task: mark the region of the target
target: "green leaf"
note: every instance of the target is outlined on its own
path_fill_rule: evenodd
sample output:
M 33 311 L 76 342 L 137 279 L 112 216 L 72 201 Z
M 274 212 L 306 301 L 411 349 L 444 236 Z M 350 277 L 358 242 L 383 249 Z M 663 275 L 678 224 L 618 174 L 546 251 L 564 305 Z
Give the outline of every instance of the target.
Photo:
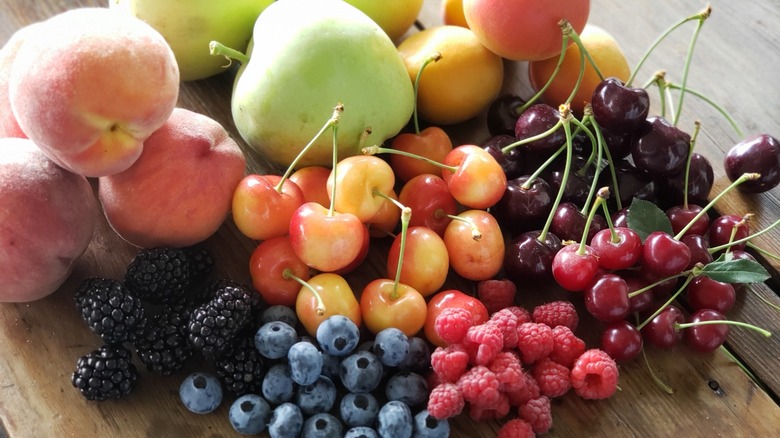
M 673 236 L 672 226 L 664 211 L 654 204 L 650 202 L 638 198 L 634 198 L 628 210 L 627 217 L 627 223 L 629 227 L 638 233 L 643 242 L 650 233 L 657 231 L 663 231 Z
M 726 260 L 722 257 L 717 260 L 706 264 L 699 272 L 703 275 L 720 282 L 729 283 L 760 283 L 765 281 L 770 278 L 770 275 L 762 265 L 755 261 L 744 259 L 736 259 Z

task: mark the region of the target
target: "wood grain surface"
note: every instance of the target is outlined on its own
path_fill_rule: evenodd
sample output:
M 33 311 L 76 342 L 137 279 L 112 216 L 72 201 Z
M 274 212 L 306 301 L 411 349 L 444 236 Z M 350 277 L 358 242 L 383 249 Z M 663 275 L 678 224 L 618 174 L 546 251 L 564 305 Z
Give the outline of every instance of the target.
M 236 436 L 227 419 L 228 402 L 209 415 L 190 414 L 178 401 L 178 385 L 187 372 L 204 368 L 195 362 L 173 377 L 161 377 L 143 371 L 137 389 L 128 397 L 115 402 L 89 403 L 69 384 L 76 358 L 99 346 L 99 339 L 88 331 L 73 305 L 73 292 L 81 280 L 94 275 L 119 278 L 137 250 L 120 239 L 103 220 L 92 243 L 76 264 L 72 275 L 59 291 L 40 301 L 23 304 L 0 304 L 0 423 L 9 437 L 211 437 Z M 647 348 L 649 364 L 658 376 L 675 390 L 672 395 L 659 390 L 642 359 L 621 366 L 620 391 L 607 401 L 585 401 L 571 393 L 553 401 L 553 427 L 547 436 L 564 437 L 603 436 L 671 437 L 679 436 L 774 437 L 780 430 L 780 379 L 777 372 L 780 361 L 780 317 L 765 301 L 779 305 L 777 260 L 763 260 L 774 276 L 769 282 L 742 290 L 730 317 L 766 328 L 774 334 L 766 339 L 751 331 L 733 329 L 727 348 L 749 368 L 755 381 L 722 351 L 698 355 L 680 346 L 666 352 Z M 711 0 L 713 12 L 700 34 L 688 85 L 724 106 L 735 117 L 746 134 L 764 132 L 780 136 L 780 82 L 776 79 L 780 66 L 780 38 L 775 30 L 780 19 L 780 0 L 743 1 Z M 658 34 L 674 22 L 703 8 L 705 3 L 677 0 L 642 1 L 592 0 L 590 21 L 615 35 L 632 66 Z M 231 119 L 229 101 L 233 78 L 230 72 L 216 77 L 181 85 L 179 106 L 207 114 L 225 126 L 246 151 L 249 172 L 259 173 L 279 170 L 243 144 Z M 703 123 L 697 149 L 712 162 L 716 177 L 713 195 L 729 184 L 722 166 L 723 155 L 739 138 L 722 117 L 705 103 L 688 96 L 679 125 L 688 131 L 696 119 Z M 248 258 L 257 243 L 244 238 L 230 220 L 204 244 L 216 257 L 218 276 L 249 283 Z M 71 8 L 83 6 L 106 6 L 98 0 L 2 0 L 0 12 L 0 45 L 18 28 Z M 760 195 L 728 194 L 716 204 L 718 211 L 738 214 L 755 213 L 754 229 L 761 229 L 780 218 L 780 188 Z M 693 26 L 684 27 L 663 43 L 638 75 L 639 84 L 662 68 L 670 79 L 678 82 Z M 384 270 L 387 240 L 372 242 L 373 249 L 365 265 L 347 277 L 356 291 Z M 500 422 L 475 423 L 463 414 L 451 421 L 453 437 L 495 437 Z M 484 113 L 473 120 L 447 129 L 457 143 L 480 142 L 487 137 Z M 525 63 L 506 62 L 507 81 L 503 90 L 530 97 Z M 530 306 L 557 298 L 578 299 L 561 291 L 521 290 L 521 304 Z M 418 22 L 425 28 L 441 23 L 440 0 L 426 0 Z M 591 345 L 597 347 L 600 325 L 584 315 L 577 333 Z M 761 247 L 780 255 L 780 230 L 773 230 L 755 241 Z M 451 285 L 467 286 L 466 282 L 453 277 Z

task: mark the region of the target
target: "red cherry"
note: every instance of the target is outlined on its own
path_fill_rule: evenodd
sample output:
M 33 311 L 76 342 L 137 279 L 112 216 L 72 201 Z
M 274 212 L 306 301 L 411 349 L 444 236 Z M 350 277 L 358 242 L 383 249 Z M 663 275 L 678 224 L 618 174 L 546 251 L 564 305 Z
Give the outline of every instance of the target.
M 725 315 L 734 305 L 736 300 L 736 295 L 734 287 L 730 284 L 717 281 L 705 276 L 698 276 L 688 284 L 686 294 L 689 306 L 694 310 L 713 309 Z
M 732 231 L 739 223 L 739 226 L 735 233 L 733 240 L 739 240 L 745 238 L 749 235 L 749 222 L 744 220 L 742 216 L 726 214 L 728 215 L 722 215 L 713 220 L 709 229 L 709 239 L 711 247 L 716 247 L 727 244 L 731 237 Z M 731 250 L 744 249 L 745 243 L 730 246 Z
M 682 205 L 673 206 L 666 210 L 666 215 L 671 223 L 674 236 L 680 233 L 703 209 L 700 205 L 689 204 L 687 208 Z M 710 223 L 708 215 L 704 214 L 699 217 L 686 231 L 684 235 L 704 235 L 707 233 Z
M 636 326 L 625 320 L 620 320 L 607 325 L 601 337 L 601 349 L 604 351 L 617 362 L 627 362 L 632 360 L 642 351 L 643 345 L 642 335 Z
M 664 308 L 640 329 L 643 339 L 650 345 L 663 349 L 670 349 L 680 341 L 682 340 L 683 334 L 682 330 L 677 328 L 675 324 L 680 324 L 684 322 L 685 318 L 681 310 L 673 305 L 669 305 Z
M 691 252 L 689 247 L 664 231 L 656 231 L 651 233 L 646 238 L 643 246 L 642 261 L 643 266 L 653 273 L 660 277 L 666 277 L 678 274 L 688 267 L 691 257 Z
M 615 274 L 608 273 L 600 276 L 589 286 L 584 291 L 585 304 L 587 311 L 600 321 L 609 323 L 624 319 L 629 315 L 630 309 L 630 303 L 628 295 L 628 286 L 623 278 Z
M 642 253 L 642 245 L 641 238 L 638 233 L 631 229 L 626 227 L 615 227 L 614 230 L 615 239 L 613 239 L 613 231 L 608 228 L 602 230 L 596 233 L 590 241 L 590 245 L 599 254 L 599 263 L 602 268 L 609 270 L 619 270 L 629 268 L 633 266 L 640 260 Z
M 589 246 L 585 245 L 581 254 L 579 244 L 571 244 L 565 246 L 555 254 L 552 263 L 552 273 L 554 278 L 559 285 L 565 289 L 571 291 L 581 291 L 587 287 L 593 280 L 599 268 L 599 255 Z
M 700 322 L 709 321 L 722 321 L 726 319 L 724 315 L 715 310 L 709 309 L 702 309 L 692 314 L 687 325 L 683 331 L 683 338 L 686 344 L 694 350 L 704 353 L 712 352 L 722 345 L 728 336 L 730 330 L 728 324 L 699 324 Z
M 418 175 L 404 184 L 399 194 L 399 202 L 412 210 L 409 226 L 425 226 L 433 230 L 442 237 L 451 220 L 449 216 L 457 214 L 457 202 L 451 194 L 446 182 L 440 177 L 433 175 Z

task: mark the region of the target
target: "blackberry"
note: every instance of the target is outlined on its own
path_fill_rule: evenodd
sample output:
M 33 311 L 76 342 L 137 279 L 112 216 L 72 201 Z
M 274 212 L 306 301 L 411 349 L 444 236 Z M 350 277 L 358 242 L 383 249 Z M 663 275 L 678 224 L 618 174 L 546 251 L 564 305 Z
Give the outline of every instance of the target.
M 225 389 L 234 393 L 238 396 L 250 393 L 259 394 L 263 378 L 266 370 L 261 356 L 255 347 L 252 333 L 248 333 L 238 337 L 216 360 L 216 373 Z
M 158 247 L 149 249 L 143 249 L 133 258 L 127 268 L 124 279 L 125 286 L 143 300 L 155 304 L 167 304 L 182 298 L 195 279 L 211 270 L 213 263 L 209 255 L 194 251 L 190 252 L 182 248 Z
M 120 345 L 105 345 L 78 359 L 75 370 L 71 377 L 72 385 L 78 389 L 86 399 L 97 401 L 112 399 L 118 399 L 130 393 L 135 386 L 138 377 L 138 373 L 135 367 L 131 362 L 131 352 Z
M 199 351 L 205 356 L 213 358 L 220 355 L 242 329 L 246 328 L 253 319 L 253 313 L 259 306 L 258 296 L 255 292 L 240 284 L 228 281 L 220 281 L 210 289 L 215 290 L 214 297 L 194 309 L 190 315 L 187 329 L 189 343 L 194 349 Z
M 188 341 L 187 326 L 191 309 L 181 303 L 164 309 L 158 314 L 151 318 L 141 336 L 136 340 L 135 345 L 139 358 L 149 371 L 165 375 L 169 375 L 181 369 L 189 358 L 193 355 L 193 351 Z
M 147 323 L 145 313 L 141 300 L 129 293 L 120 281 L 104 278 L 92 277 L 83 281 L 74 296 L 76 304 L 83 318 L 91 330 L 102 338 L 106 344 L 121 343 L 134 340 Z

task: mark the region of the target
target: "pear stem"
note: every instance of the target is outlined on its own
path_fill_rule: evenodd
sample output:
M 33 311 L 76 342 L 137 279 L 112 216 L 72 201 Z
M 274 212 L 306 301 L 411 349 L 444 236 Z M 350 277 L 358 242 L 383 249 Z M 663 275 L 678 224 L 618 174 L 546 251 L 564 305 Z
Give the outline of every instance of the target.
M 209 44 L 209 51 L 210 55 L 215 56 L 221 56 L 225 57 L 229 61 L 225 68 L 229 67 L 232 63 L 233 58 L 234 59 L 242 63 L 247 63 L 250 58 L 245 54 L 239 51 L 226 46 L 218 41 L 211 41 Z
M 307 289 L 312 293 L 315 298 L 317 302 L 317 306 L 315 310 L 318 316 L 324 315 L 326 311 L 326 308 L 321 296 L 309 283 L 295 275 L 290 268 L 284 269 L 282 274 L 285 279 L 289 280 L 293 280 L 299 283 L 303 287 Z

